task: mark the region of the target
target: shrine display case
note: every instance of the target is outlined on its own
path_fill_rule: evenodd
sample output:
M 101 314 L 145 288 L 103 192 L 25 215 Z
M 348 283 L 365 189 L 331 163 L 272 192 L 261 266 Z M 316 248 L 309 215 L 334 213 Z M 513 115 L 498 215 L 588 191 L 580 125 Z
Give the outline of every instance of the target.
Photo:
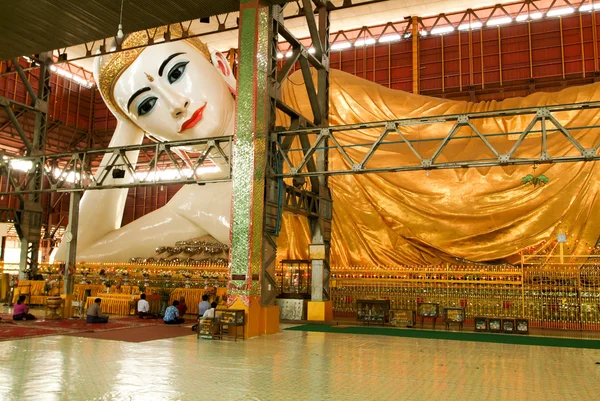
M 390 308 L 390 304 L 389 300 L 357 300 L 357 320 L 361 322 L 381 324 L 385 324 L 388 320 Z
M 219 325 L 218 320 L 211 318 L 200 318 L 198 322 L 197 333 L 197 339 L 202 338 L 211 339 L 220 338 L 221 334 Z
M 389 323 L 394 326 L 400 326 L 413 327 L 416 322 L 416 312 L 411 309 L 402 309 L 398 310 L 391 310 L 389 313 Z
M 417 314 L 421 317 L 428 317 L 435 318 L 439 317 L 439 304 L 437 303 L 419 303 L 417 309 Z
M 515 333 L 515 319 L 509 319 L 511 318 L 507 319 L 502 319 L 502 332 L 510 334 Z
M 527 319 L 515 319 L 516 323 L 515 329 L 515 333 L 520 334 L 529 334 L 529 320 Z
M 237 341 L 239 331 L 237 327 L 242 327 L 242 339 L 245 338 L 245 310 L 241 309 L 215 309 L 215 318 L 218 322 L 220 329 L 221 339 L 224 333 L 231 334 L 230 328 L 235 328 L 234 333 L 234 340 Z
M 437 318 L 440 317 L 439 310 L 439 303 L 417 302 L 417 314 L 420 318 L 421 328 L 423 328 L 425 318 L 432 318 L 433 328 L 435 329 Z
M 489 331 L 492 332 L 502 332 L 502 319 L 496 318 L 490 318 L 489 320 L 488 318 L 489 326 Z
M 489 330 L 489 323 L 487 318 L 485 317 L 475 317 L 474 320 L 475 331 L 483 332 Z
M 451 324 L 458 324 L 461 329 L 463 328 L 463 324 L 466 317 L 465 308 L 459 307 L 443 307 L 442 317 L 443 321 L 448 329 Z

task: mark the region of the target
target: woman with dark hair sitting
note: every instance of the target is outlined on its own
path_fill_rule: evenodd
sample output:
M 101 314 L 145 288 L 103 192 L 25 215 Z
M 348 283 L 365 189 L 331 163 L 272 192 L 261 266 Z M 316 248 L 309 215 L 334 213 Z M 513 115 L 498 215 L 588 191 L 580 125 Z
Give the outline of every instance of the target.
M 13 315 L 13 320 L 34 320 L 36 319 L 34 315 L 28 313 L 29 309 L 25 304 L 26 295 L 20 295 L 17 302 L 14 306 Z

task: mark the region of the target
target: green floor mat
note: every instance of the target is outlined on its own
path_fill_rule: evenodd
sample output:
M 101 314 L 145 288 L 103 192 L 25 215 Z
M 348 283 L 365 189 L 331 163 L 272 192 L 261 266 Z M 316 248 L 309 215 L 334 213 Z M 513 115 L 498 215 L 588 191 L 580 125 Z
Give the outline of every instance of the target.
M 396 337 L 415 338 L 448 340 L 459 341 L 486 342 L 492 343 L 526 345 L 578 348 L 593 349 L 600 349 L 600 340 L 575 339 L 571 338 L 542 337 L 527 335 L 460 332 L 420 330 L 412 329 L 392 328 L 361 326 L 334 326 L 314 324 L 306 324 L 285 329 L 292 331 L 299 331 L 333 333 L 375 335 L 392 336 Z

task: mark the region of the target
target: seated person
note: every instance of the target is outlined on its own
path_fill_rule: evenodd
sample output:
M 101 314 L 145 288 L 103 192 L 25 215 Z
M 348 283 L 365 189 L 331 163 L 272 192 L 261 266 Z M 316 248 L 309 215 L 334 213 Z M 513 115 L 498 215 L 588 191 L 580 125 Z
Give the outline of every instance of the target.
M 199 303 L 198 312 L 199 317 L 202 317 L 206 311 L 206 310 L 210 309 L 211 305 L 208 301 L 209 300 L 209 296 L 207 295 L 203 295 L 202 297 L 202 301 Z
M 157 316 L 153 314 L 150 313 L 150 307 L 149 303 L 146 299 L 146 294 L 141 294 L 140 299 L 137 304 L 137 309 L 139 318 L 142 319 L 146 317 L 157 318 Z
M 198 308 L 198 319 L 202 318 L 206 310 L 210 309 L 211 305 L 208 301 L 209 297 L 208 295 L 203 295 L 202 297 L 202 301 L 199 303 Z M 192 331 L 193 331 L 197 330 L 198 324 L 196 324 L 192 326 Z
M 86 322 L 89 323 L 108 323 L 108 316 L 102 315 L 100 304 L 102 299 L 96 298 L 93 303 L 88 309 L 86 315 L 87 315 Z
M 218 304 L 215 302 L 213 302 L 209 305 L 211 306 L 210 309 L 206 310 L 203 315 L 202 318 L 214 318 L 215 316 L 215 310 Z
M 20 295 L 17 302 L 14 306 L 13 315 L 13 320 L 33 320 L 37 319 L 33 315 L 28 313 L 29 309 L 25 304 L 26 295 Z
M 179 305 L 177 307 L 179 314 L 180 317 L 183 318 L 187 310 L 187 306 L 185 303 L 185 298 L 183 297 L 181 297 L 179 301 Z
M 180 324 L 184 323 L 184 319 L 183 318 L 179 318 L 179 312 L 177 308 L 179 304 L 178 300 L 174 300 L 172 305 L 167 308 L 163 319 L 165 324 Z

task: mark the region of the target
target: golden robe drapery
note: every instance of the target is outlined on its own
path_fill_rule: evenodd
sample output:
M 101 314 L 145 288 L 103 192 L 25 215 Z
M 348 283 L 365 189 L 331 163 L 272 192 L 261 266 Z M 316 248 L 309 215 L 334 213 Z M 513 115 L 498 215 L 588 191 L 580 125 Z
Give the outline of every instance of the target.
M 334 203 L 331 264 L 337 266 L 393 265 L 418 263 L 435 264 L 457 257 L 475 261 L 488 261 L 514 257 L 525 248 L 553 238 L 560 232 L 569 234 L 568 251 L 583 253 L 598 240 L 600 229 L 598 162 L 580 162 L 538 166 L 534 173 L 530 165 L 443 170 L 357 175 L 333 176 L 329 181 Z M 600 84 L 569 88 L 553 93 L 538 93 L 522 98 L 476 103 L 427 97 L 390 89 L 340 71 L 332 70 L 330 93 L 330 125 L 337 125 L 470 112 L 477 112 L 600 100 Z M 306 218 L 285 214 L 281 234 L 278 240 L 278 259 L 306 259 L 310 236 Z M 493 146 L 507 153 L 518 137 L 515 132 L 524 131 L 532 116 L 474 120 L 474 125 L 483 133 L 508 133 L 494 139 Z M 478 155 L 491 153 L 478 138 L 451 141 L 438 160 L 474 159 Z M 300 73 L 291 76 L 282 89 L 285 102 L 306 116 L 312 116 Z M 388 145 L 381 147 L 369 163 L 368 167 L 398 165 L 398 160 L 417 160 L 405 145 Z M 581 127 L 600 124 L 600 109 L 556 113 L 560 123 L 568 127 Z M 448 133 L 453 123 L 404 127 L 402 133 L 410 139 L 440 138 Z M 341 145 L 358 144 L 376 140 L 382 131 L 365 129 L 336 136 Z M 548 153 L 553 156 L 569 154 L 561 132 L 549 132 L 547 144 Z M 595 146 L 600 138 L 600 129 L 581 129 L 570 133 L 587 148 Z M 539 157 L 541 140 L 532 135 L 522 145 L 515 157 Z M 544 186 L 522 185 L 521 178 L 530 173 L 547 175 L 551 181 Z M 439 142 L 419 143 L 416 147 L 421 155 L 431 155 Z M 333 149 L 330 153 L 330 169 L 339 169 L 345 161 Z M 369 146 L 358 146 L 348 151 L 354 158 L 362 158 L 369 150 Z

